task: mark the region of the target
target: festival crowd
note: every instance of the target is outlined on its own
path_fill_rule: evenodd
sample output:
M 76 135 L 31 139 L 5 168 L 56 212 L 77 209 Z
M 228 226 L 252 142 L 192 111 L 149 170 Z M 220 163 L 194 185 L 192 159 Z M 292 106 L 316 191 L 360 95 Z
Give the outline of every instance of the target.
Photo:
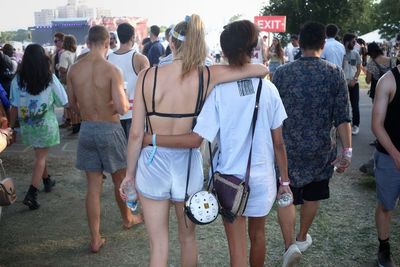
M 372 101 L 372 130 L 376 138 L 371 144 L 377 147 L 370 160 L 360 170 L 375 175 L 377 204 L 375 216 L 378 242 L 377 266 L 395 266 L 389 242 L 392 211 L 396 208 L 400 194 L 400 36 L 391 50 L 374 42 L 368 44 L 353 33 L 344 33 L 340 40 L 338 27 L 333 24 L 325 25 L 315 22 L 304 23 L 299 32 L 290 35 L 290 45 L 284 49 L 278 35 L 270 41 L 251 21 L 239 20 L 225 26 L 220 36 L 221 51 L 210 56 L 205 39 L 205 28 L 200 16 L 193 14 L 166 30 L 167 47 L 159 40 L 160 26 L 150 26 L 150 36 L 139 44 L 135 44 L 135 28 L 127 22 L 119 24 L 116 32 L 108 32 L 104 26 L 92 26 L 88 32 L 85 49 L 77 53 L 78 44 L 74 36 L 58 32 L 53 35 L 55 50 L 50 55 L 40 44 L 30 44 L 25 48 L 22 58 L 18 59 L 11 44 L 3 44 L 0 56 L 0 114 L 2 125 L 0 139 L 10 146 L 16 139 L 15 127 L 23 143 L 33 147 L 35 156 L 31 182 L 22 203 L 32 210 L 40 209 L 38 194 L 42 184 L 46 193 L 52 191 L 57 182 L 49 173 L 46 162 L 50 148 L 60 143 L 60 127 L 69 129 L 71 135 L 79 135 L 75 167 L 85 172 L 87 180 L 86 209 L 90 235 L 90 252 L 98 253 L 107 240 L 101 235 L 100 200 L 105 173 L 111 174 L 116 201 L 125 230 L 144 222 L 149 241 L 149 267 L 168 266 L 169 210 L 174 207 L 177 220 L 181 266 L 197 266 L 196 223 L 188 198 L 203 190 L 217 197 L 228 244 L 231 266 L 264 266 L 266 255 L 266 218 L 276 202 L 283 247 L 282 266 L 298 266 L 304 252 L 312 248 L 313 239 L 309 232 L 322 201 L 330 198 L 329 184 L 334 172 L 343 173 L 350 167 L 352 156 L 352 136 L 359 134 L 360 118 L 359 104 L 360 96 L 359 76 L 364 72 Z M 230 197 L 228 190 L 217 188 L 217 182 L 232 184 L 235 180 L 245 193 L 243 210 L 236 211 L 222 203 Z M 133 201 L 141 206 L 140 212 L 131 210 L 127 205 L 127 187 L 137 195 Z M 210 153 L 211 178 L 204 175 L 202 159 L 208 149 Z M 55 107 L 63 107 L 63 121 L 59 124 Z M 296 212 L 300 213 L 300 223 L 296 226 Z M 204 212 L 209 213 L 208 202 L 204 206 Z M 209 149 L 202 145 L 204 141 L 209 142 Z

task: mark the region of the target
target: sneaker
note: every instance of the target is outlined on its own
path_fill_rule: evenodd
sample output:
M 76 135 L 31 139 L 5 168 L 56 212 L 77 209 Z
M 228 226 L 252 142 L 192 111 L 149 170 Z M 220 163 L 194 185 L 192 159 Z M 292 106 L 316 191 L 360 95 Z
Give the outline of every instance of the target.
M 283 263 L 282 267 L 293 267 L 298 266 L 299 263 L 302 255 L 299 249 L 296 244 L 292 244 L 283 255 Z
M 301 252 L 305 252 L 311 245 L 312 243 L 312 239 L 310 235 L 308 233 L 306 236 L 306 240 L 304 241 L 297 241 L 296 239 L 296 243 L 295 243 Z
M 371 159 L 366 163 L 364 163 L 364 164 L 360 166 L 359 171 L 371 176 L 374 176 L 374 161 L 375 160 Z
M 56 183 L 56 181 L 52 179 L 51 178 L 50 174 L 48 177 L 43 179 L 44 189 L 44 190 L 46 193 L 51 192 L 53 186 L 54 187 Z
M 352 126 L 352 135 L 357 135 L 359 132 L 359 127 L 357 126 Z
M 396 266 L 391 256 L 390 251 L 380 251 L 382 252 L 378 252 L 378 259 L 377 257 L 378 265 L 380 267 L 396 267 Z

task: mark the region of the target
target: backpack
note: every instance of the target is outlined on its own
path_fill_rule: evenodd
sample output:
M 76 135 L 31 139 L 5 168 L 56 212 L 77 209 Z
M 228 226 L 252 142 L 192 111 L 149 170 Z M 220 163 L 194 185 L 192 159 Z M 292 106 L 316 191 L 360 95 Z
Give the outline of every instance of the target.
M 0 82 L 8 82 L 12 80 L 14 76 L 13 71 L 13 64 L 10 58 L 2 53 L 0 53 Z

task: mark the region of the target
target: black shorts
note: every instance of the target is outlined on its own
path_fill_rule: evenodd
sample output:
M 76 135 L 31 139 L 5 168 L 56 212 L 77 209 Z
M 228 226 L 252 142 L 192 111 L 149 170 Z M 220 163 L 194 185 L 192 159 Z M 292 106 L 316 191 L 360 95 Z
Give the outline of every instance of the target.
M 295 205 L 299 205 L 304 204 L 304 200 L 307 201 L 317 201 L 325 199 L 328 199 L 330 195 L 329 188 L 329 179 L 325 180 L 312 182 L 311 183 L 299 188 L 294 187 L 290 186 L 290 187 L 292 191 L 294 200 L 293 203 Z

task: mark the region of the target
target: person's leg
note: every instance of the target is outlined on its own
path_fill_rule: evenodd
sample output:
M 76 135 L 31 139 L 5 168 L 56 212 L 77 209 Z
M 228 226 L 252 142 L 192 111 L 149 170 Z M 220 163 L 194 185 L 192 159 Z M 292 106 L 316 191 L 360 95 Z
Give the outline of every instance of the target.
M 279 207 L 277 208 L 278 220 L 281 230 L 284 241 L 285 249 L 285 252 L 291 244 L 292 245 L 295 241 L 294 239 L 295 231 L 296 215 L 295 206 L 292 204 L 286 207 Z
M 233 224 L 225 220 L 223 221 L 226 234 L 228 242 L 230 258 L 230 267 L 247 267 L 247 262 L 246 227 L 246 217 L 241 216 L 237 216 Z
M 141 203 L 145 220 L 145 225 L 149 238 L 150 254 L 150 258 L 149 267 L 166 267 L 168 260 L 168 236 L 169 214 L 169 208 L 170 200 L 165 200 L 159 201 L 146 198 L 139 194 L 139 198 Z
M 359 126 L 360 124 L 360 120 L 359 101 L 359 96 L 360 92 L 359 87 L 359 83 L 356 83 L 354 87 L 353 88 L 353 92 L 352 109 L 353 117 L 352 122 L 353 120 L 353 125 Z
M 259 267 L 257 266 L 263 267 L 264 265 L 266 249 L 265 226 L 266 216 L 262 217 L 248 217 L 248 231 L 250 242 L 250 259 L 249 259 L 251 267 Z
M 392 212 L 385 209 L 381 203 L 378 203 L 376 209 L 375 216 L 375 220 L 378 234 L 378 238 L 381 240 L 385 240 L 389 238 L 390 234 L 390 225 L 392 214 Z
M 25 197 L 22 203 L 26 205 L 30 208 L 29 209 L 33 210 L 37 209 L 41 206 L 40 205 L 37 200 L 37 194 L 42 177 L 46 164 L 46 160 L 49 148 L 34 148 L 35 156 L 35 160 L 32 174 L 31 183 L 31 184 Z
M 86 171 L 87 181 L 86 207 L 88 221 L 91 237 L 91 251 L 95 253 L 98 252 L 105 241 L 105 239 L 101 238 L 100 231 L 100 197 L 102 189 L 102 172 L 90 172 Z
M 359 106 L 359 85 L 357 84 L 353 87 L 348 86 L 350 102 L 351 103 L 352 115 L 352 125 L 355 126 L 359 126 L 360 121 Z
M 308 201 L 304 200 L 304 204 L 301 206 L 300 217 L 300 229 L 298 234 L 297 235 L 296 240 L 299 241 L 305 241 L 310 227 L 317 213 L 318 207 L 319 209 L 319 201 Z
M 178 222 L 178 231 L 181 253 L 180 252 L 181 266 L 186 267 L 197 266 L 198 256 L 198 252 L 196 239 L 195 232 L 195 224 L 188 218 L 186 216 L 184 212 L 184 202 L 175 202 L 175 210 Z
M 45 178 L 49 177 L 48 170 L 47 169 L 47 165 L 46 163 L 43 171 L 42 178 L 47 179 Z
M 111 175 L 113 181 L 115 198 L 121 214 L 121 216 L 123 220 L 123 228 L 128 229 L 135 225 L 143 222 L 143 219 L 141 214 L 133 214 L 127 206 L 124 200 L 121 198 L 119 190 L 121 184 L 124 178 L 126 173 L 126 169 L 122 169 L 115 172 Z
M 39 186 L 42 180 L 42 177 L 46 169 L 46 159 L 48 154 L 49 148 L 34 148 L 35 155 L 35 159 L 33 171 L 32 176 L 32 184 L 35 188 L 39 188 Z

